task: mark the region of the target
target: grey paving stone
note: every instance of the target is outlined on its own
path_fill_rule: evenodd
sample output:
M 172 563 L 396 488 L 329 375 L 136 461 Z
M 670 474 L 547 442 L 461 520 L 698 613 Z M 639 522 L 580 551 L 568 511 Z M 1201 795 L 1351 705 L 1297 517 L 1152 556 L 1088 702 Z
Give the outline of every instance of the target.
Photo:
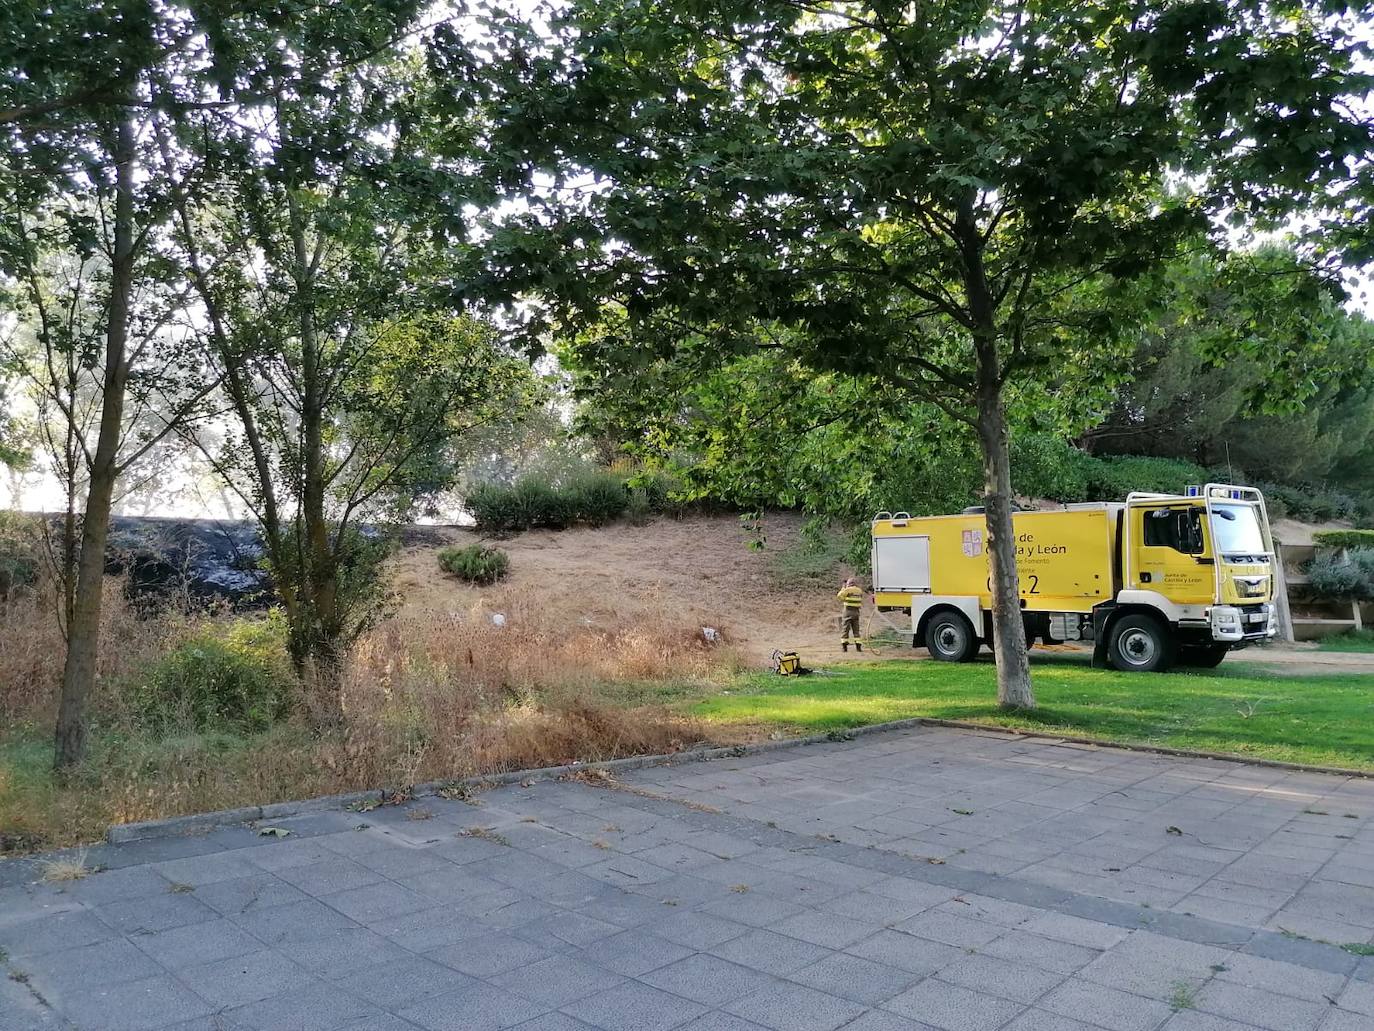
M 121 933 L 128 935 L 151 932 L 208 921 L 217 918 L 219 914 L 189 893 L 166 893 L 142 898 L 117 901 L 98 907 L 95 912 L 102 920 Z
M 277 876 L 308 894 L 316 897 L 357 888 L 377 883 L 384 879 L 381 874 L 349 859 L 335 855 L 322 860 L 284 867 L 276 871 Z
M 385 1010 L 395 1011 L 429 997 L 471 986 L 475 979 L 424 957 L 410 955 L 386 962 L 379 959 L 366 965 L 361 974 L 344 975 L 335 979 L 335 983 L 344 988 L 358 990 L 359 976 L 365 979 L 366 987 L 363 991 L 368 1002 Z
M 550 1007 L 563 1006 L 593 994 L 611 989 L 625 982 L 623 977 L 579 958 L 562 955 L 557 955 L 492 978 L 491 983 Z
M 1017 961 L 1049 971 L 1069 975 L 1085 967 L 1102 953 L 1098 950 L 1045 937 L 1020 930 L 1012 930 L 979 949 L 980 953 L 1007 960 Z
M 427 953 L 431 958 L 463 973 L 478 977 L 490 977 L 533 964 L 549 957 L 550 951 L 544 947 L 503 932 L 491 932 Z
M 814 963 L 830 954 L 832 950 L 764 929 L 753 929 L 740 936 L 722 943 L 709 950 L 713 955 L 769 974 L 785 975 Z
M 713 1008 L 718 1008 L 751 993 L 778 984 L 775 978 L 753 968 L 736 964 L 707 954 L 695 954 L 641 976 L 640 980 L 653 986 Z
M 61 895 L 93 906 L 125 899 L 144 897 L 164 893 L 170 886 L 169 881 L 157 873 L 153 866 L 134 866 L 120 869 L 107 870 L 68 884 L 62 890 Z
M 1181 1010 L 1168 1019 L 1162 1027 L 1160 1031 L 1255 1031 L 1254 1025 L 1234 1021 L 1214 1015 L 1193 1010 Z
M 466 867 L 441 860 L 442 865 L 399 877 L 398 882 L 414 891 L 437 901 L 448 903 L 467 897 L 487 895 L 509 886 L 491 878 L 482 876 Z
M 218 1009 L 232 1008 L 292 990 L 304 988 L 313 980 L 306 972 L 274 950 L 259 951 L 182 968 L 177 973 L 178 979 Z
M 171 970 L 246 954 L 262 949 L 262 942 L 231 921 L 223 918 L 136 936 L 131 940 L 138 948 L 164 967 Z
M 263 909 L 250 909 L 246 912 L 228 915 L 230 919 L 267 944 L 276 946 L 315 939 L 343 929 L 359 926 L 354 921 L 316 899 L 307 900 Z
M 707 950 L 740 936 L 751 929 L 745 925 L 707 914 L 688 911 L 673 910 L 672 915 L 644 926 L 658 936 L 696 950 Z
M 273 876 L 257 871 L 251 876 L 217 881 L 196 888 L 194 894 L 199 901 L 221 914 L 241 913 L 257 908 L 264 908 L 305 900 L 308 896 L 297 888 Z
M 934 978 L 927 978 L 912 988 L 888 1001 L 885 1008 L 907 1017 L 947 1031 L 991 1031 L 1002 1026 L 1024 1009 L 1021 1004 L 978 992 Z
M 801 986 L 788 984 L 779 984 L 761 990 L 723 1007 L 728 1012 L 776 1031 L 832 1031 L 853 1020 L 864 1012 L 865 1007 L 849 1000 Z
M 599 1031 L 592 1026 L 560 1012 L 550 1012 L 537 1017 L 529 1021 L 516 1025 L 516 1031 Z M 415 1025 L 406 1025 L 412 1029 Z
M 161 967 L 127 939 L 117 938 L 105 942 L 42 954 L 23 961 L 23 970 L 32 976 L 46 995 L 55 989 L 59 991 L 87 990 L 122 981 L 139 980 L 165 973 Z
M 871 1010 L 844 1027 L 844 1031 L 935 1031 L 930 1025 L 911 1020 L 890 1012 L 879 1010 Z
M 317 982 L 304 988 L 268 998 L 228 1011 L 226 1015 L 233 1026 L 263 1031 L 334 1031 L 346 1028 L 372 1031 L 373 1025 L 381 1025 L 385 1015 L 352 992 L 340 989 L 337 985 Z
M 691 955 L 695 951 L 668 941 L 642 929 L 631 929 L 603 939 L 582 954 L 584 958 L 612 972 L 631 977 L 636 977 Z
M 576 907 L 576 912 L 597 920 L 613 924 L 620 928 L 630 928 L 648 925 L 664 918 L 666 908 L 660 900 L 624 891 L 612 891 Z M 702 911 L 745 922 L 737 915 L 733 915 L 728 908 L 718 913 L 709 905 L 704 907 Z M 771 903 L 780 907 L 783 903 Z
M 115 937 L 117 931 L 86 909 L 72 909 L 38 916 L 0 925 L 0 944 L 10 955 L 20 957 L 94 944 Z
M 211 1008 L 205 1001 L 171 978 L 166 975 L 109 985 L 88 991 L 68 993 L 62 1000 L 62 1014 L 82 1031 L 143 1031 L 193 1019 L 210 1014 Z
M 908 988 L 923 975 L 845 953 L 838 952 L 790 974 L 789 979 L 809 987 L 871 1006 L 884 1002 Z
M 706 1012 L 706 1007 L 641 983 L 632 982 L 563 1007 L 561 1011 L 606 1031 L 665 1031 L 682 1025 Z
M 323 896 L 320 900 L 358 923 L 368 924 L 391 919 L 427 908 L 433 902 L 424 896 L 391 882 L 382 882 Z
M 986 955 L 972 955 L 956 961 L 943 968 L 939 974 L 940 978 L 973 990 L 1026 1004 L 1032 1003 L 1064 980 L 1064 975 L 1048 971 L 1029 965 Z
M 585 947 L 621 931 L 618 925 L 593 918 L 581 913 L 561 910 L 553 914 L 521 925 L 511 932 L 515 935 L 554 951 L 568 946 Z
M 1059 913 L 1045 913 L 1026 922 L 1021 929 L 1033 934 L 1095 949 L 1109 949 L 1125 938 L 1128 932 L 1116 926 L 1112 926 L 1070 915 Z
M 1158 1026 L 1173 1011 L 1165 1003 L 1148 999 L 1089 982 L 1074 979 L 1049 992 L 1037 1002 L 1037 1007 L 1117 1031 L 1148 1031 Z
M 485 921 L 455 907 L 443 906 L 433 906 L 393 918 L 373 922 L 369 927 L 371 931 L 412 952 L 426 952 L 492 932 L 494 928 Z
M 915 973 L 931 974 L 967 954 L 964 949 L 893 930 L 884 930 L 845 949 L 848 953 Z
M 1350 1013 L 1349 1011 L 1333 1009 L 1328 1015 L 1321 1026 L 1321 1031 L 1368 1031 L 1369 1025 L 1368 1019 L 1363 1015 Z
M 1326 944 L 1294 938 L 1277 933 L 1259 932 L 1240 950 L 1245 953 L 1296 965 L 1319 969 L 1334 973 L 1347 974 L 1356 968 L 1358 960 L 1355 956 Z
M 434 996 L 399 1011 L 399 1016 L 431 1031 L 494 1031 L 515 1026 L 548 1012 L 549 1007 L 514 994 L 500 988 L 474 980 L 469 986 L 456 991 Z
M 1341 1008 L 1360 1014 L 1374 1018 L 1374 986 L 1367 982 L 1351 981 L 1345 989 L 1336 999 L 1337 1003 Z M 1280 986 L 1276 984 L 1271 986 L 1277 990 Z
M 779 921 L 769 927 L 775 932 L 833 949 L 843 948 L 870 936 L 881 929 L 880 925 L 827 912 L 810 911 Z
M 1315 1028 L 1328 1011 L 1330 1004 L 1305 1001 L 1261 989 L 1213 980 L 1198 992 L 1195 1005 L 1200 1010 L 1273 1031 L 1310 1031 Z
M 1033 1008 L 1027 1010 L 1006 1025 L 1003 1031 L 1102 1031 L 1097 1025 L 1090 1025 L 1063 1015 Z
M 347 927 L 324 931 L 321 935 L 303 941 L 293 942 L 286 951 L 291 959 L 315 976 L 324 979 L 334 979 L 401 960 L 415 960 L 413 953 L 368 929 L 359 927 Z
M 155 864 L 149 868 L 172 883 L 190 885 L 196 887 L 220 881 L 248 876 L 258 872 L 257 868 L 247 859 L 235 852 L 223 852 L 172 860 Z

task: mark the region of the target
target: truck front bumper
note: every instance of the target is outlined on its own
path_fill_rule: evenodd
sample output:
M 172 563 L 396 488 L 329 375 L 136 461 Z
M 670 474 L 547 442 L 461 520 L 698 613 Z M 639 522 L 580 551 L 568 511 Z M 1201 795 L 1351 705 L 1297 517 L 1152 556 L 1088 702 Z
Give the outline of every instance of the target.
M 1266 640 L 1277 635 L 1276 608 L 1271 602 L 1257 605 L 1243 606 L 1212 606 L 1209 611 L 1209 619 L 1213 641 L 1235 643 Z

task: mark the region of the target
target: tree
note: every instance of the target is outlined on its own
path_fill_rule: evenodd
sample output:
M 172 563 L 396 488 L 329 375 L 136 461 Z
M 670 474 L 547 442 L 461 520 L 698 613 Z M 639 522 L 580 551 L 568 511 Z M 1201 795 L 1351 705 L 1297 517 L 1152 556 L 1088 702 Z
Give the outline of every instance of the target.
M 1345 310 L 1308 263 L 1288 248 L 1267 247 L 1219 261 L 1200 253 L 1172 263 L 1146 284 L 1157 299 L 1155 315 L 1143 325 L 1130 360 L 1130 379 L 1121 385 L 1107 419 L 1083 435 L 1083 443 L 1093 451 L 1184 458 L 1209 467 L 1232 466 L 1254 480 L 1321 482 L 1345 477 L 1374 440 L 1374 412 L 1367 403 L 1374 386 L 1374 322 Z M 1294 394 L 1294 382 L 1309 384 Z
M 169 179 L 182 261 L 202 307 L 207 345 L 223 377 L 225 408 L 235 427 L 222 446 L 197 433 L 192 438 L 261 525 L 273 581 L 288 619 L 290 653 L 321 726 L 342 718 L 341 674 L 348 649 L 378 612 L 380 546 L 362 523 L 408 515 L 415 504 L 452 484 L 456 444 L 480 426 L 519 419 L 533 402 L 535 381 L 527 363 L 502 350 L 488 326 L 437 300 L 431 286 L 450 268 L 459 243 L 446 235 L 471 193 L 470 150 L 452 146 L 442 155 L 432 147 L 418 63 L 394 42 L 412 26 L 416 4 L 358 4 L 293 14 L 286 23 L 251 12 L 232 12 L 211 28 L 211 36 L 234 41 L 229 91 L 240 100 L 234 120 L 194 113 L 158 125 L 163 165 Z M 284 52 L 273 43 L 284 32 L 294 43 Z
M 494 225 L 487 282 L 524 289 L 544 303 L 529 319 L 529 333 L 578 332 L 610 301 L 622 305 L 635 334 L 603 357 L 628 369 L 656 354 L 710 368 L 726 356 L 780 347 L 808 369 L 868 375 L 937 407 L 977 436 L 982 459 L 999 703 L 1032 706 L 1012 533 L 1007 391 L 1071 365 L 1109 379 L 1118 374 L 1125 349 L 1115 297 L 1121 283 L 1152 267 L 1206 227 L 1213 180 L 1264 184 L 1265 215 L 1286 211 L 1304 192 L 1273 168 L 1235 158 L 1247 148 L 1244 120 L 1263 110 L 1272 131 L 1263 148 L 1271 161 L 1302 145 L 1287 121 L 1345 125 L 1339 104 L 1357 87 L 1349 69 L 1359 46 L 1317 13 L 1236 1 L 1201 4 L 921 2 L 579 0 L 553 19 L 557 38 L 546 48 L 516 34 L 495 77 L 506 124 L 494 153 L 518 155 L 509 174 L 554 185 Z M 1167 187 L 1182 168 L 1191 173 L 1192 192 Z M 1357 131 L 1326 147 L 1354 155 Z M 779 341 L 759 337 L 761 325 L 793 330 Z M 1285 103 L 1297 95 L 1307 106 L 1290 120 Z
M 155 105 L 188 103 L 199 51 L 181 8 L 155 8 L 144 0 L 116 0 L 98 5 L 73 2 L 12 4 L 0 33 L 0 163 L 0 276 L 19 287 L 24 313 L 33 319 L 44 372 L 45 399 L 57 409 L 65 426 L 50 450 L 61 457 L 71 490 L 82 480 L 83 500 L 70 503 L 61 562 L 70 586 L 65 592 L 67 648 L 55 741 L 55 763 L 60 771 L 74 764 L 85 750 L 85 704 L 96 675 L 108 522 L 121 476 L 171 430 L 185 409 L 176 404 L 159 404 L 160 425 L 145 439 L 131 439 L 149 379 L 166 379 L 185 387 L 198 364 L 157 361 L 165 333 L 166 267 L 157 261 L 155 244 L 166 213 L 161 193 L 148 175 L 151 142 L 145 110 Z M 78 269 L 85 285 L 69 293 L 92 320 L 78 327 L 70 315 L 49 309 L 52 238 L 63 242 L 67 271 Z M 141 312 L 140 288 L 151 284 L 159 301 Z M 190 386 L 188 405 L 205 393 L 204 382 Z M 79 548 L 74 545 L 76 508 L 81 511 Z M 131 383 L 135 389 L 134 409 L 128 408 Z

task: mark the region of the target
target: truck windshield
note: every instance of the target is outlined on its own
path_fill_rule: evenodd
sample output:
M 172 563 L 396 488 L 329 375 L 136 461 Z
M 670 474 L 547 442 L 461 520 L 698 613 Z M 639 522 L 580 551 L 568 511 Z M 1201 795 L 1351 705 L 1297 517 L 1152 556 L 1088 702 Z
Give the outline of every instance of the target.
M 1249 505 L 1220 504 L 1212 507 L 1211 525 L 1214 541 L 1214 549 L 1217 554 L 1262 554 L 1267 551 L 1255 509 Z

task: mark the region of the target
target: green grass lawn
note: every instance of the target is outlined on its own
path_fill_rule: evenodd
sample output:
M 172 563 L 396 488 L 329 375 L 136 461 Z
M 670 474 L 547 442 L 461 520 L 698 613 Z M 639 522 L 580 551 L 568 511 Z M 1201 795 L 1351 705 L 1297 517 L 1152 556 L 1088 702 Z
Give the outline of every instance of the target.
M 1033 671 L 1038 708 L 1030 713 L 1002 712 L 995 704 L 995 669 L 988 660 L 962 665 L 926 661 L 897 661 L 851 665 L 794 680 L 764 673 L 745 678 L 734 688 L 691 705 L 690 711 L 706 720 L 728 723 L 769 724 L 806 733 L 912 717 L 953 719 L 1110 741 L 1231 753 L 1242 756 L 1374 770 L 1374 675 L 1288 676 L 1239 663 L 1208 673 L 1128 674 L 1092 669 L 1085 657 L 1034 656 Z
M 1323 638 L 1319 644 L 1320 649 L 1325 651 L 1374 653 L 1374 630 L 1363 629 L 1333 635 Z

